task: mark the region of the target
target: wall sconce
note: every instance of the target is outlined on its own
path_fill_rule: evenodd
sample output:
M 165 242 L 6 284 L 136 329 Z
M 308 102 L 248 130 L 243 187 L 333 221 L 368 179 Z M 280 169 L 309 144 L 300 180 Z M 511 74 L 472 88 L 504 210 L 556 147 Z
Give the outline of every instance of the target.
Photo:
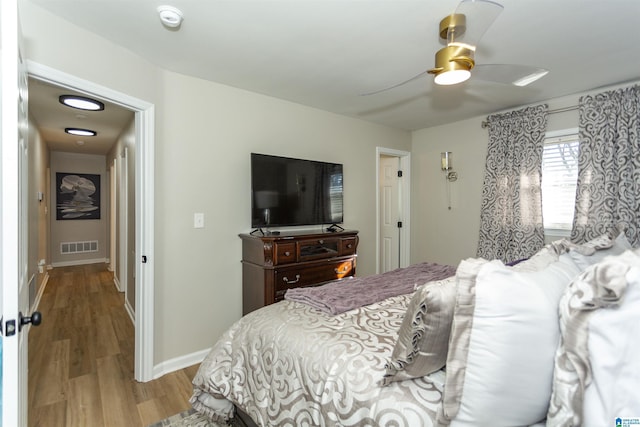
M 441 152 L 441 170 L 446 172 L 445 178 L 450 182 L 456 181 L 458 177 L 457 172 L 453 171 L 452 162 L 452 152 Z
M 445 174 L 447 194 L 448 210 L 452 210 L 451 203 L 451 192 L 450 183 L 456 181 L 458 177 L 457 172 L 453 171 L 452 160 L 452 152 L 441 152 L 441 169 Z

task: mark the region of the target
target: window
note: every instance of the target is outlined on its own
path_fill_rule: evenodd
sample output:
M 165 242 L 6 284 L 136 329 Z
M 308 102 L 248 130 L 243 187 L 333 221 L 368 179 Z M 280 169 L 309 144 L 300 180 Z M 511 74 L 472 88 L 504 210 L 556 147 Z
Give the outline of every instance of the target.
M 571 231 L 573 220 L 578 173 L 578 159 L 579 147 L 578 128 L 554 132 L 548 132 L 545 136 L 542 166 L 542 180 L 541 184 L 542 198 L 542 206 L 545 232 L 554 235 L 568 235 Z

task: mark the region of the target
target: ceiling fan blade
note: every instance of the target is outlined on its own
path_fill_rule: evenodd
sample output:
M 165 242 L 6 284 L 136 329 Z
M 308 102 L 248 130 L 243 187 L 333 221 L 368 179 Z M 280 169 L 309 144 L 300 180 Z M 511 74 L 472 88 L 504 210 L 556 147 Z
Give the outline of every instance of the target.
M 426 72 L 428 71 L 423 71 L 418 74 L 406 80 L 388 87 L 374 91 L 358 94 L 361 96 L 368 96 L 376 94 L 390 90 L 406 84 L 419 78 L 428 73 Z
M 451 17 L 447 32 L 447 45 L 460 45 L 469 48 L 474 51 L 481 38 L 503 10 L 503 6 L 495 2 L 488 0 L 462 0 Z
M 488 81 L 504 84 L 509 84 L 519 86 L 526 86 L 545 76 L 549 71 L 542 68 L 524 65 L 508 64 L 479 64 L 474 67 L 472 71 L 473 78 Z

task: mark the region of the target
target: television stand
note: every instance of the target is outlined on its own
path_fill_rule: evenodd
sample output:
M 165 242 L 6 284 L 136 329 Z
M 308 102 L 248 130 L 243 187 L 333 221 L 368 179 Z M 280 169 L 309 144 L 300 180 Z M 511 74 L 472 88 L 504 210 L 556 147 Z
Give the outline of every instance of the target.
M 283 300 L 287 289 L 318 285 L 334 280 L 353 276 L 356 272 L 356 264 L 358 239 L 358 230 L 344 230 L 339 233 L 331 232 L 282 232 L 278 235 L 240 234 L 242 241 L 242 276 L 243 298 L 243 315 L 259 308 Z

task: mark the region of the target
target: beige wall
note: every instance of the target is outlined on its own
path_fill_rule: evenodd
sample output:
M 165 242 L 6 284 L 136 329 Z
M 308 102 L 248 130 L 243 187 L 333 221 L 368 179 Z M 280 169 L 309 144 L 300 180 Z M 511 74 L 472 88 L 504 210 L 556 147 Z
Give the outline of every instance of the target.
M 412 217 L 411 262 L 430 261 L 457 265 L 458 261 L 463 257 L 475 256 L 479 226 L 481 192 L 487 143 L 487 131 L 480 127 L 483 117 L 417 131 L 413 132 L 412 155 Z M 451 151 L 454 170 L 458 173 L 458 180 L 449 184 L 446 183 L 444 174 L 440 168 L 440 152 Z M 451 210 L 448 209 L 447 184 L 451 190 Z
M 106 162 L 106 168 L 109 169 L 116 158 L 126 159 L 127 178 L 127 212 L 126 216 L 127 226 L 127 264 L 126 281 L 121 279 L 124 276 L 123 267 L 120 262 L 120 247 L 116 247 L 116 256 L 117 258 L 115 275 L 122 284 L 126 283 L 126 296 L 129 307 L 133 312 L 135 309 L 135 261 L 137 257 L 135 253 L 135 177 L 135 158 L 136 154 L 135 133 L 135 124 L 132 112 L 132 119 L 118 138 L 114 146 L 107 156 Z M 116 217 L 116 235 L 119 240 L 120 237 L 120 229 L 121 223 L 120 219 Z M 117 185 L 120 185 L 121 173 L 117 178 Z M 123 153 L 126 149 L 126 156 L 123 157 Z
M 486 120 L 486 115 L 467 120 L 412 132 L 412 250 L 411 257 L 412 263 L 423 261 L 433 261 L 457 265 L 462 258 L 475 257 L 479 233 L 482 187 L 488 139 L 488 130 L 481 127 L 482 120 Z M 447 209 L 445 178 L 439 164 L 441 151 L 453 151 L 454 170 L 458 172 L 458 181 L 451 183 L 452 209 Z M 551 131 L 578 127 L 578 110 L 548 115 L 547 131 Z M 580 96 L 633 85 L 629 83 L 624 85 L 617 85 L 575 95 L 557 98 L 547 101 L 550 109 L 559 109 L 577 105 Z
M 358 275 L 369 275 L 375 273 L 375 214 L 376 183 L 375 178 L 376 146 L 408 151 L 411 146 L 411 133 L 379 126 L 249 92 L 181 75 L 157 68 L 129 52 L 64 21 L 27 2 L 21 2 L 22 30 L 27 41 L 27 58 L 37 62 L 152 103 L 156 105 L 155 172 L 155 329 L 155 364 L 210 347 L 228 326 L 241 316 L 241 251 L 238 233 L 250 231 L 250 151 L 344 163 L 345 227 L 360 230 Z M 194 212 L 205 213 L 205 229 L 192 228 Z M 82 61 L 77 61 L 76 50 L 88 56 Z
M 108 197 L 108 183 L 105 165 L 105 156 L 70 153 L 52 151 L 50 158 L 51 182 L 50 192 L 51 196 L 50 201 L 51 257 L 51 265 L 56 266 L 94 262 L 105 262 L 108 255 L 108 232 L 109 220 Z M 100 219 L 56 220 L 56 177 L 57 173 L 95 174 L 100 176 Z M 98 251 L 94 252 L 71 254 L 61 254 L 60 246 L 61 242 L 80 242 L 98 240 Z
M 47 170 L 49 163 L 49 151 L 36 128 L 36 124 L 30 117 L 29 122 L 28 157 L 28 236 L 29 243 L 28 252 L 28 277 L 32 278 L 30 292 L 30 306 L 33 302 L 46 276 L 46 268 L 40 273 L 38 267 L 39 260 L 44 260 L 47 265 L 50 261 L 49 256 L 48 227 L 50 191 L 47 185 Z M 38 201 L 38 193 L 42 193 L 42 201 Z
M 163 286 L 156 289 L 156 308 L 163 314 L 157 318 L 156 324 L 178 348 L 188 348 L 194 337 L 201 336 L 215 338 L 241 314 L 241 243 L 237 233 L 250 231 L 250 153 L 255 152 L 344 163 L 345 227 L 360 230 L 358 275 L 366 275 L 375 273 L 375 215 L 376 175 L 376 145 L 408 151 L 410 140 L 409 134 L 305 107 L 299 105 L 172 73 L 165 72 L 163 85 L 166 102 L 162 105 L 162 116 L 167 119 L 159 122 L 158 133 L 163 136 L 163 147 L 156 152 L 156 237 L 157 277 L 161 278 Z M 193 229 L 193 215 L 197 212 L 205 213 L 205 229 Z M 190 323 L 179 318 L 189 312 Z M 212 341 L 203 340 L 201 347 L 211 346 Z M 177 349 L 165 348 L 164 353 Z
M 58 70 L 153 103 L 162 98 L 157 90 L 160 70 L 152 64 L 129 51 L 125 48 L 108 42 L 102 38 L 67 22 L 26 0 L 19 0 L 20 23 L 22 28 L 25 57 Z

